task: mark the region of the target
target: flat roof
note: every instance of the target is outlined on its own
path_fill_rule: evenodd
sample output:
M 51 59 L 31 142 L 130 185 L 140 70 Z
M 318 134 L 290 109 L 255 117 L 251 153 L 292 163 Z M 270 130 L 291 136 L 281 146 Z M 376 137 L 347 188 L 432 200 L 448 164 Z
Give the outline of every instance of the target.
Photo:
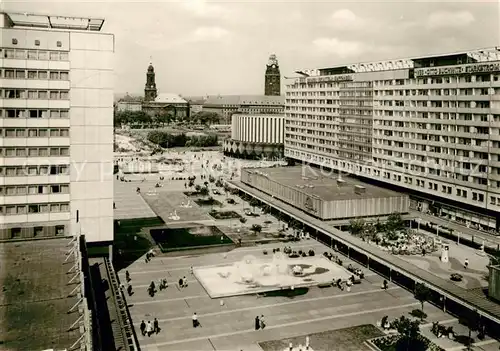
M 322 76 L 326 74 L 343 74 L 365 72 L 385 71 L 389 70 L 406 69 L 419 68 L 419 63 L 423 60 L 437 60 L 453 56 L 462 56 L 469 57 L 472 62 L 491 62 L 500 60 L 500 47 L 490 47 L 486 48 L 482 48 L 449 53 L 433 54 L 411 58 L 398 58 L 381 61 L 363 62 L 357 62 L 337 65 L 315 69 L 294 70 L 298 73 L 310 77 Z
M 307 193 L 324 201 L 328 201 L 358 199 L 394 197 L 399 196 L 404 196 L 404 194 L 359 181 L 359 180 L 342 175 L 341 179 L 345 182 L 340 186 L 336 183 L 339 175 L 308 166 L 295 166 L 293 167 L 281 167 L 269 168 L 247 169 L 249 172 L 268 175 L 267 177 L 281 184 Z M 360 194 L 353 192 L 356 185 L 365 187 L 365 192 Z
M 0 14 L 6 16 L 8 20 L 6 25 L 9 27 L 23 27 L 42 28 L 57 29 L 78 30 L 99 31 L 101 30 L 105 20 L 98 18 L 64 16 L 25 13 L 7 12 L 0 12 Z
M 68 328 L 80 317 L 78 313 L 67 313 L 78 301 L 77 296 L 67 297 L 77 285 L 68 283 L 73 276 L 67 273 L 74 264 L 74 260 L 70 259 L 65 264 L 66 254 L 69 249 L 70 238 L 52 239 L 0 243 L 0 260 L 2 267 L 0 271 L 0 317 L 0 339 L 3 343 L 1 348 L 8 350 L 26 350 L 65 349 L 70 347 L 80 336 L 79 328 L 68 332 Z

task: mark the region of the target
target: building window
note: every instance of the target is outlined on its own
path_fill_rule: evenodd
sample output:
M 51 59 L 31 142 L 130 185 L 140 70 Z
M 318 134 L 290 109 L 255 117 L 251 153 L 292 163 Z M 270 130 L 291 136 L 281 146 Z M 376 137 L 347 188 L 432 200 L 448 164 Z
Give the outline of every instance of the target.
M 57 47 L 62 47 L 62 42 L 61 41 L 57 41 L 56 44 Z
M 65 230 L 65 226 L 63 225 L 59 225 L 55 226 L 55 234 L 58 235 L 64 235 Z
M 40 40 L 35 40 L 35 46 L 40 46 Z
M 42 236 L 44 231 L 43 228 L 44 227 L 34 227 L 33 235 L 34 237 L 41 236 Z
M 16 38 L 12 38 L 12 43 L 13 45 L 17 45 L 18 44 L 18 40 Z
M 21 238 L 21 234 L 22 232 L 21 228 L 12 228 L 10 229 L 11 239 Z

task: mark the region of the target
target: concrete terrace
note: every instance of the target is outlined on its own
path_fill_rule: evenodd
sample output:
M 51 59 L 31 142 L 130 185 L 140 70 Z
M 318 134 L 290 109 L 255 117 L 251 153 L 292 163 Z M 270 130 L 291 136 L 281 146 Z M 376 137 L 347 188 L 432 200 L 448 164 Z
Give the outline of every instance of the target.
M 121 220 L 141 218 L 147 218 L 156 217 L 155 213 L 154 213 L 144 199 L 138 194 L 136 192 L 136 187 L 145 188 L 152 188 L 155 184 L 153 180 L 143 183 L 137 179 L 131 182 L 123 182 L 115 180 L 114 183 L 114 200 L 116 208 L 114 210 L 114 220 Z
M 189 198 L 181 192 L 174 192 L 169 190 L 165 190 L 161 188 L 155 188 L 156 192 L 150 192 L 142 193 L 143 198 L 153 211 L 159 217 L 167 224 L 194 223 L 200 224 L 211 225 L 215 224 L 214 220 L 199 207 L 193 200 Z M 180 217 L 179 220 L 173 220 L 169 218 L 175 210 L 177 214 Z M 182 207 L 182 204 L 186 205 L 190 200 L 190 208 Z
M 360 181 L 343 175 L 341 178 L 345 183 L 340 187 L 336 182 L 339 175 L 308 166 L 298 166 L 294 167 L 260 168 L 253 171 L 268 175 L 269 179 L 286 186 L 299 190 L 303 190 L 309 194 L 314 195 L 325 201 L 343 200 L 365 198 L 381 198 L 397 196 L 402 196 L 399 193 L 369 184 Z M 366 191 L 360 194 L 355 194 L 353 187 L 357 185 L 365 187 Z
M 211 299 L 201 285 L 189 271 L 191 266 L 201 266 L 240 261 L 247 255 L 264 258 L 261 250 L 284 246 L 276 244 L 267 244 L 258 247 L 246 248 L 239 248 L 228 253 L 226 257 L 222 254 L 210 254 L 201 256 L 167 257 L 155 257 L 149 264 L 140 259 L 127 268 L 130 273 L 135 294 L 127 299 L 134 324 L 139 334 L 139 342 L 143 351 L 183 350 L 202 351 L 227 351 L 231 350 L 262 351 L 258 343 L 278 339 L 289 338 L 365 324 L 375 324 L 386 314 L 391 319 L 407 314 L 412 310 L 419 307 L 419 302 L 414 299 L 411 293 L 397 286 L 391 284 L 386 292 L 380 289 L 383 278 L 365 269 L 366 277 L 360 285 L 354 285 L 350 293 L 336 288 L 324 288 L 312 287 L 307 294 L 292 298 L 282 297 L 259 297 L 255 295 L 236 296 L 219 299 Z M 442 321 L 460 329 L 456 320 L 433 306 L 426 304 L 425 310 L 428 315 L 428 321 Z M 142 320 L 153 320 L 158 319 L 161 330 L 159 334 L 149 337 L 140 335 L 139 326 Z M 320 255 L 328 248 L 312 239 L 289 245 L 296 249 L 308 250 L 312 248 Z M 168 289 L 157 293 L 152 299 L 147 293 L 147 288 L 152 280 L 156 281 L 161 278 L 166 278 L 169 284 Z M 267 326 L 265 330 L 254 331 L 254 317 L 261 314 L 265 315 Z M 191 316 L 195 311 L 198 315 L 202 328 L 192 328 Z M 336 345 L 336 350 L 354 350 L 348 340 L 343 340 L 342 344 Z M 176 281 L 183 276 L 187 276 L 189 284 L 187 288 L 179 288 Z M 429 323 L 423 327 L 423 333 L 433 340 Z M 125 270 L 119 273 L 121 281 L 125 281 Z M 352 262 L 343 257 L 345 266 Z M 311 345 L 314 350 L 314 338 L 311 338 Z M 488 345 L 495 343 L 489 339 Z M 457 347 L 455 343 L 448 346 Z M 225 305 L 219 304 L 222 299 Z
M 78 319 L 78 309 L 75 313 L 67 314 L 77 301 L 77 296 L 67 297 L 76 285 L 68 283 L 72 276 L 67 274 L 75 261 L 71 259 L 64 263 L 70 239 L 63 238 L 58 239 L 0 243 L 0 283 L 2 287 L 0 294 L 0 350 L 19 351 L 69 348 L 80 336 L 78 328 L 68 332 L 68 328 Z

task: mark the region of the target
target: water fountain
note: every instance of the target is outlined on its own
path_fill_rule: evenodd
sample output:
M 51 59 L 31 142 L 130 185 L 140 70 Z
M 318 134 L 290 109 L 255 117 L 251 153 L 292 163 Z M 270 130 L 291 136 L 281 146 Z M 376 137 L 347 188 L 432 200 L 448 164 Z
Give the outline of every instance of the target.
M 184 204 L 184 202 L 181 203 L 180 207 L 187 208 L 192 208 L 192 206 L 190 200 L 188 200 L 187 204 Z
M 316 285 L 331 282 L 335 279 L 347 279 L 352 275 L 346 269 L 321 256 L 290 258 L 281 252 L 277 252 L 270 258 L 257 258 L 251 255 L 244 256 L 242 260 L 237 262 L 195 268 L 194 274 L 212 298 L 231 296 L 285 289 Z
M 168 217 L 170 219 L 176 221 L 180 219 L 181 218 L 177 215 L 177 211 L 175 210 L 174 209 L 174 213 L 170 213 Z

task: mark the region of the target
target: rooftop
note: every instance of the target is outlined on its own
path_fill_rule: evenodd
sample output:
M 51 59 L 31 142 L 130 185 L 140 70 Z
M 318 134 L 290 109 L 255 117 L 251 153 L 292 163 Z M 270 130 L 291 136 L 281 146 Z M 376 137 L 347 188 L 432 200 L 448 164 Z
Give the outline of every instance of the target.
M 155 98 L 154 103 L 187 103 L 187 101 L 180 96 L 176 94 L 170 93 L 161 93 Z
M 38 14 L 22 13 L 10 13 L 0 12 L 0 15 L 4 17 L 3 26 L 12 28 L 21 27 L 56 29 L 77 30 L 100 31 L 104 23 L 104 19 L 95 18 L 79 17 L 58 16 Z
M 331 173 L 307 166 L 302 167 L 297 166 L 295 167 L 284 167 L 270 168 L 248 169 L 249 172 L 263 174 L 269 178 L 281 184 L 307 193 L 324 201 L 329 201 L 368 198 L 380 198 L 387 197 L 402 196 L 402 194 L 359 181 L 359 180 L 342 175 L 341 179 L 344 181 L 340 187 L 337 183 L 338 174 Z M 357 185 L 366 188 L 365 193 L 356 194 L 353 188 Z
M 295 72 L 305 77 L 310 77 L 337 74 L 343 74 L 378 71 L 383 71 L 401 69 L 409 69 L 425 67 L 431 67 L 445 65 L 459 64 L 457 60 L 453 63 L 449 63 L 452 59 L 461 59 L 462 64 L 500 61 L 500 47 L 492 47 L 459 52 L 432 55 L 428 55 L 424 57 L 403 58 L 381 61 L 356 63 L 332 66 L 327 68 L 302 70 Z
M 73 259 L 65 263 L 66 253 L 71 248 L 67 246 L 71 240 L 67 238 L 57 239 L 0 243 L 0 260 L 2 267 L 0 271 L 0 284 L 3 288 L 0 292 L 0 339 L 2 343 L 1 349 L 8 350 L 30 350 L 59 349 L 69 348 L 80 336 L 79 330 L 68 331 L 69 327 L 78 319 L 79 313 L 67 313 L 78 301 L 77 297 L 68 297 L 76 285 L 68 283 L 73 276 L 66 274 L 74 264 Z
M 285 103 L 285 96 L 276 96 L 254 95 L 218 95 L 216 96 L 208 96 L 205 101 L 205 105 L 266 105 L 266 106 L 270 105 L 283 106 Z

